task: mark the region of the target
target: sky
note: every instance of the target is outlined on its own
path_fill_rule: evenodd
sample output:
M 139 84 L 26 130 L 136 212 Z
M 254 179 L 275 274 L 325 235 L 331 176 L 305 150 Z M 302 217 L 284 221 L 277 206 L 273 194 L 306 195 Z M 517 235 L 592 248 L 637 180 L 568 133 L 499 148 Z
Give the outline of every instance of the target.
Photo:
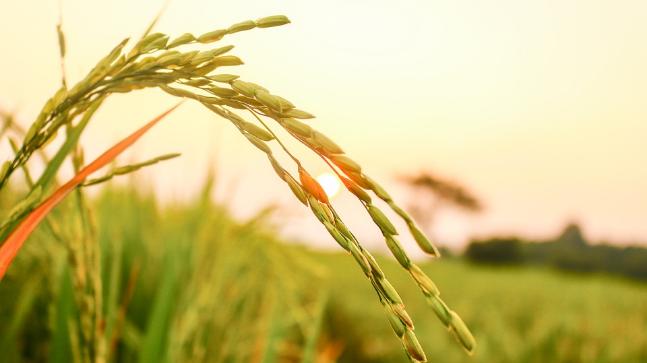
M 554 236 L 571 220 L 581 224 L 590 240 L 620 243 L 647 241 L 647 134 L 647 2 L 641 1 L 412 1 L 267 1 L 171 1 L 156 29 L 174 36 L 187 32 L 199 34 L 244 20 L 285 13 L 293 22 L 287 26 L 241 33 L 224 40 L 247 64 L 227 71 L 262 85 L 318 116 L 311 124 L 338 142 L 369 174 L 382 181 L 404 206 L 416 199 L 398 178 L 426 170 L 463 184 L 481 199 L 486 210 L 474 216 L 449 208 L 439 211 L 431 232 L 439 243 L 459 248 L 472 237 L 518 234 L 540 239 Z M 237 215 L 245 217 L 274 202 L 279 208 L 277 224 L 286 235 L 324 246 L 332 242 L 274 175 L 264 156 L 255 151 L 230 125 L 194 104 L 187 103 L 150 133 L 122 161 L 137 161 L 170 152 L 181 152 L 183 157 L 151 168 L 140 177 L 168 201 L 194 197 L 210 167 L 218 171 L 216 199 L 228 203 Z M 55 27 L 59 17 L 59 1 L 0 2 L 0 39 L 3 51 L 0 60 L 0 107 L 17 112 L 26 125 L 59 86 L 60 74 Z M 68 45 L 66 68 L 70 83 L 79 79 L 122 38 L 139 35 L 162 6 L 162 1 L 126 1 L 62 0 L 62 17 Z M 82 139 L 89 159 L 175 102 L 155 89 L 112 97 L 100 111 Z M 351 198 L 343 195 L 334 199 L 363 239 L 378 241 L 379 234 Z M 325 173 L 325 166 L 309 155 L 313 174 Z

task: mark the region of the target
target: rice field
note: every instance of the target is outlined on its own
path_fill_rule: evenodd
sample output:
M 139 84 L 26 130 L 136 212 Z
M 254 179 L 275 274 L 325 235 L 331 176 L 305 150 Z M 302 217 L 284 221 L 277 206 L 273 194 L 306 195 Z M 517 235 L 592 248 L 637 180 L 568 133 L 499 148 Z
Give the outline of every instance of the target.
M 111 186 L 90 202 L 95 212 L 101 269 L 102 303 L 101 339 L 105 345 L 104 362 L 403 362 L 407 356 L 390 327 L 383 309 L 351 255 L 315 252 L 280 240 L 264 221 L 266 213 L 244 222 L 236 222 L 223 206 L 210 202 L 208 182 L 201 196 L 191 202 L 159 206 L 154 195 L 141 192 L 142 188 Z M 527 268 L 487 268 L 471 266 L 455 258 L 420 264 L 435 281 L 446 299 L 472 328 L 478 345 L 470 359 L 439 323 L 415 284 L 392 257 L 376 257 L 402 297 L 416 325 L 416 332 L 430 362 L 644 362 L 647 358 L 647 287 L 642 284 L 600 276 L 580 276 Z M 42 225 L 31 238 L 0 285 L 0 344 L 3 362 L 80 362 L 84 353 L 81 312 L 84 307 L 74 292 L 69 250 Z M 50 218 L 62 218 L 75 205 L 68 200 Z M 9 197 L 2 194 L 3 207 Z

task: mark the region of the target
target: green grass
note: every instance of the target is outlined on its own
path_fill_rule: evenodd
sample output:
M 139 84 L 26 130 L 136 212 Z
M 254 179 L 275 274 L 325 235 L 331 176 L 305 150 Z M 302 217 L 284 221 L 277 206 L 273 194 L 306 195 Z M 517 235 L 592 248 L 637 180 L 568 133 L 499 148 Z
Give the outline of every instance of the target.
M 283 243 L 263 224 L 263 216 L 244 222 L 235 222 L 224 208 L 208 201 L 209 185 L 194 202 L 159 207 L 154 196 L 129 188 L 110 187 L 94 201 L 101 251 L 101 276 L 104 288 L 105 336 L 109 337 L 109 362 L 402 362 L 407 358 L 389 326 L 384 311 L 354 260 L 346 254 L 315 252 Z M 474 356 L 468 359 L 433 315 L 416 286 L 394 260 L 378 258 L 385 271 L 402 296 L 416 324 L 416 330 L 431 362 L 647 362 L 647 285 L 601 276 L 568 275 L 546 270 L 523 268 L 488 268 L 472 266 L 454 258 L 421 265 L 440 287 L 444 297 L 472 328 L 479 343 Z M 72 362 L 79 351 L 71 323 L 79 318 L 66 258 L 67 250 L 42 227 L 29 241 L 0 287 L 0 346 L 3 362 Z M 52 218 L 62 221 L 73 206 L 72 201 L 58 208 Z M 10 194 L 0 195 L 1 210 L 5 210 Z
M 479 345 L 471 362 L 645 362 L 647 355 L 647 285 L 600 276 L 578 276 L 531 268 L 487 268 L 470 265 L 456 259 L 448 259 L 424 265 L 424 270 L 432 276 L 442 290 L 445 297 L 471 326 Z M 370 302 L 372 292 L 361 285 L 361 280 L 349 271 L 354 267 L 339 256 L 331 255 L 322 260 L 325 264 L 334 264 L 337 282 L 333 286 L 333 305 L 330 310 L 330 328 L 338 339 L 353 347 L 344 361 L 397 362 L 400 353 L 398 345 L 391 342 L 387 324 L 380 320 L 382 311 Z M 390 263 L 384 261 L 385 272 L 391 275 L 417 324 L 417 331 L 431 361 L 454 362 L 467 361 L 455 344 L 434 321 L 434 317 L 424 302 L 417 297 L 415 287 Z M 362 322 L 349 328 L 349 320 Z

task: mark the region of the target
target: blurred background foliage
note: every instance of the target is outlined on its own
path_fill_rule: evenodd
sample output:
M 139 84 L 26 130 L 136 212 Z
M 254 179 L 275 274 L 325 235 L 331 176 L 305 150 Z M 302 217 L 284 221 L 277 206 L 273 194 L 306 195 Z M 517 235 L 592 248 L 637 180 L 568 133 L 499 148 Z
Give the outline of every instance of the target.
M 159 205 L 155 196 L 136 182 L 121 187 L 110 184 L 92 200 L 101 250 L 101 270 L 105 318 L 101 325 L 109 341 L 108 362 L 402 362 L 406 357 L 370 287 L 351 258 L 341 253 L 312 251 L 298 244 L 281 242 L 266 220 L 272 211 L 267 209 L 248 221 L 235 221 L 223 205 L 214 204 L 209 197 L 213 181 L 207 182 L 200 197 L 190 202 Z M 576 274 L 558 271 L 548 266 L 591 272 L 603 270 L 584 261 L 601 261 L 629 268 L 629 264 L 616 260 L 606 253 L 628 254 L 634 250 L 587 245 L 576 226 L 570 226 L 562 236 L 549 243 L 527 243 L 515 238 L 476 241 L 465 251 L 466 258 L 455 256 L 421 264 L 434 279 L 447 299 L 472 327 L 479 345 L 473 358 L 468 358 L 445 332 L 408 277 L 390 258 L 378 258 L 404 299 L 431 362 L 643 362 L 647 360 L 647 290 L 643 282 L 601 274 Z M 29 241 L 0 286 L 0 349 L 3 362 L 72 362 L 80 352 L 71 332 L 79 315 L 70 276 L 68 251 L 42 227 Z M 70 205 L 64 204 L 49 218 L 65 222 Z M 0 210 L 5 211 L 15 193 L 0 194 Z

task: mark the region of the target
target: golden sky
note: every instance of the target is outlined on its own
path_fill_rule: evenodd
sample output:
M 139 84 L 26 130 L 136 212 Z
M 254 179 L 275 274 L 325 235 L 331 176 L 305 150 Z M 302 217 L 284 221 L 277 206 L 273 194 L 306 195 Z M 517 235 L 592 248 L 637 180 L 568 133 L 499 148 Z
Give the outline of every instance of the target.
M 555 235 L 568 220 L 581 221 L 590 237 L 621 242 L 647 241 L 647 23 L 647 2 L 641 1 L 373 1 L 216 1 L 171 1 L 157 29 L 175 36 L 188 31 L 198 34 L 240 21 L 275 14 L 287 14 L 294 23 L 284 27 L 242 33 L 224 40 L 237 45 L 233 53 L 246 60 L 246 65 L 228 71 L 263 85 L 318 116 L 312 123 L 337 141 L 372 174 L 396 190 L 395 195 L 405 203 L 410 197 L 394 177 L 426 169 L 462 182 L 482 198 L 487 210 L 478 216 L 466 216 L 451 210 L 439 215 L 434 231 L 439 241 L 459 245 L 469 236 L 516 232 L 539 237 Z M 301 221 L 305 210 L 299 210 L 288 191 L 273 174 L 264 157 L 253 150 L 227 123 L 188 103 L 144 139 L 124 161 L 143 159 L 167 152 L 183 152 L 182 158 L 155 167 L 144 175 L 169 199 L 190 197 L 205 176 L 206 166 L 217 164 L 221 179 L 218 197 L 230 202 L 238 214 L 247 215 L 261 205 L 278 199 L 291 220 Z M 0 1 L 0 39 L 3 51 L 0 60 L 0 106 L 17 111 L 28 122 L 58 86 L 59 72 L 55 27 L 58 17 L 58 1 Z M 123 37 L 139 35 L 161 6 L 162 1 L 125 1 L 63 0 L 63 19 L 68 41 L 67 71 L 71 81 L 78 80 Z M 172 99 L 152 90 L 116 96 L 105 105 L 84 137 L 88 155 L 94 155 L 173 103 Z M 285 233 L 297 236 L 312 236 L 321 232 L 315 224 L 292 223 Z M 346 197 L 338 199 L 343 208 L 354 208 Z M 355 217 L 357 228 L 363 228 L 361 220 Z M 325 170 L 317 163 L 315 173 Z M 366 239 L 378 235 L 367 231 Z

